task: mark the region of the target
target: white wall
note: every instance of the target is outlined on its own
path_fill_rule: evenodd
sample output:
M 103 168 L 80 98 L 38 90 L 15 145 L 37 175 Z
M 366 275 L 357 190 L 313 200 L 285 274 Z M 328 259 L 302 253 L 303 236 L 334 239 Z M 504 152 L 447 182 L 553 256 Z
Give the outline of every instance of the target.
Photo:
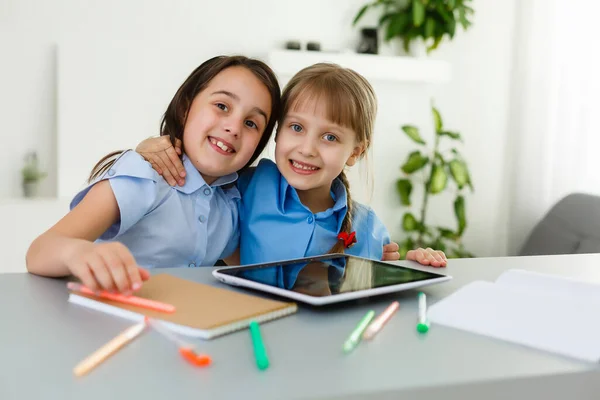
M 475 191 L 467 200 L 468 226 L 465 237 L 466 246 L 478 255 L 495 256 L 507 255 L 508 219 L 508 206 L 504 196 L 510 187 L 507 165 L 511 165 L 511 154 L 507 153 L 509 110 L 514 46 L 518 45 L 518 39 L 514 34 L 518 2 L 514 0 L 481 0 L 472 2 L 476 12 L 473 25 L 467 34 L 457 34 L 456 40 L 441 47 L 436 56 L 450 61 L 453 65 L 453 81 L 442 88 L 435 88 L 433 92 L 447 127 L 464 133 L 465 143 L 464 152 L 473 176 Z
M 298 1 L 256 0 L 251 2 L 233 0 L 225 6 L 220 2 L 116 0 L 95 1 L 59 0 L 48 2 L 41 0 L 4 0 L 0 5 L 0 48 L 5 56 L 0 64 L 0 118 L 3 122 L 0 167 L 5 178 L 0 186 L 0 197 L 20 197 L 19 174 L 23 153 L 35 147 L 51 176 L 44 182 L 44 194 L 53 196 L 57 194 L 55 145 L 56 139 L 56 61 L 55 44 L 103 49 L 98 54 L 112 59 L 103 61 L 124 86 L 128 80 L 145 80 L 156 89 L 157 97 L 139 99 L 115 96 L 113 105 L 89 92 L 81 101 L 94 105 L 108 106 L 102 128 L 120 129 L 109 122 L 111 114 L 120 117 L 131 111 L 131 123 L 123 128 L 145 137 L 157 133 L 160 113 L 181 81 L 196 63 L 214 54 L 241 53 L 264 58 L 269 50 L 289 39 L 321 41 L 324 51 L 355 46 L 359 32 L 349 24 L 364 0 L 310 0 Z M 380 99 L 380 110 L 373 161 L 377 163 L 374 172 L 376 185 L 372 204 L 397 239 L 401 214 L 393 187 L 401 161 L 412 146 L 401 134 L 399 125 L 413 123 L 423 127 L 431 126 L 428 107 L 429 94 L 434 94 L 447 126 L 463 133 L 466 141 L 465 153 L 473 173 L 476 191 L 468 200 L 469 226 L 465 241 L 472 251 L 481 256 L 504 255 L 506 246 L 505 206 L 501 202 L 501 194 L 506 189 L 504 165 L 512 37 L 516 0 L 504 1 L 480 0 L 475 3 L 475 24 L 467 34 L 458 34 L 454 42 L 443 44 L 433 57 L 452 61 L 454 74 L 452 83 L 437 87 L 418 87 L 413 85 L 389 86 L 375 85 Z M 434 220 L 453 222 L 450 203 L 441 198 L 436 200 L 431 215 Z M 81 127 L 81 134 L 97 133 L 98 121 L 89 121 L 89 125 Z M 128 58 L 143 53 L 152 65 Z M 91 68 L 89 80 L 94 81 L 103 70 Z M 35 230 L 40 232 L 49 226 L 44 220 Z M 164 77 L 152 75 L 157 71 L 164 71 Z M 11 243 L 3 236 L 0 242 Z M 128 142 L 119 147 L 134 145 Z M 112 47 L 114 53 L 104 51 Z

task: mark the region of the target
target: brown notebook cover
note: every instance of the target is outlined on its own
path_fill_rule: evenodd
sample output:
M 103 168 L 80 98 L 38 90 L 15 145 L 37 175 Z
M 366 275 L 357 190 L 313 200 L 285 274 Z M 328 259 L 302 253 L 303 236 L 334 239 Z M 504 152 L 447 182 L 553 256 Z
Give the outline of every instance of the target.
M 207 339 L 245 328 L 252 321 L 263 322 L 285 316 L 296 312 L 297 304 L 273 300 L 198 283 L 173 276 L 169 274 L 159 274 L 151 277 L 135 295 L 144 298 L 158 301 L 174 305 L 177 310 L 173 313 L 166 313 L 117 302 L 79 293 L 71 292 L 69 301 L 108 313 L 136 320 L 142 320 L 145 316 L 162 320 L 174 331 L 185 335 L 203 338 Z

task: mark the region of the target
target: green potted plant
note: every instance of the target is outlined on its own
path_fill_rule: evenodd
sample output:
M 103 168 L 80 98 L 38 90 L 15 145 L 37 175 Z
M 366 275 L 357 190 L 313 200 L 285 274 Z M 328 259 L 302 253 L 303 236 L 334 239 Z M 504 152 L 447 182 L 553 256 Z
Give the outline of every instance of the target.
M 450 39 L 454 37 L 457 25 L 461 25 L 465 31 L 473 24 L 469 19 L 475 12 L 468 4 L 472 0 L 376 0 L 365 5 L 359 10 L 354 19 L 353 25 L 357 24 L 369 9 L 376 8 L 382 8 L 383 10 L 378 22 L 378 28 L 383 31 L 382 39 L 387 43 L 396 38 L 402 39 L 404 52 L 411 53 L 411 44 L 420 39 L 424 42 L 428 54 L 437 48 L 445 35 Z
M 418 184 L 423 190 L 423 197 L 417 215 L 409 211 L 404 213 L 402 221 L 402 228 L 407 235 L 405 239 L 400 241 L 400 254 L 403 259 L 408 250 L 420 247 L 425 248 L 429 247 L 446 252 L 448 257 L 463 258 L 475 256 L 464 248 L 462 241 L 462 237 L 467 226 L 465 199 L 463 193 L 466 189 L 474 190 L 466 162 L 456 147 L 451 147 L 443 151 L 440 145 L 441 140 L 449 140 L 453 142 L 462 141 L 460 133 L 444 129 L 441 116 L 437 109 L 432 106 L 435 134 L 433 146 L 429 148 L 426 142 L 422 137 L 418 128 L 411 125 L 405 125 L 400 128 L 414 142 L 418 144 L 421 148 L 410 153 L 401 168 L 405 176 L 397 181 L 397 189 L 402 206 L 408 207 L 412 206 L 411 197 L 413 190 Z M 453 207 L 457 223 L 456 229 L 446 227 L 429 225 L 426 219 L 430 196 L 437 195 L 445 191 L 455 191 L 455 197 Z M 454 184 L 448 185 L 451 180 Z
M 39 183 L 47 174 L 39 169 L 37 154 L 36 152 L 31 152 L 26 155 L 25 160 L 25 164 L 22 170 L 22 176 L 23 192 L 25 197 L 34 197 L 38 195 L 39 189 Z

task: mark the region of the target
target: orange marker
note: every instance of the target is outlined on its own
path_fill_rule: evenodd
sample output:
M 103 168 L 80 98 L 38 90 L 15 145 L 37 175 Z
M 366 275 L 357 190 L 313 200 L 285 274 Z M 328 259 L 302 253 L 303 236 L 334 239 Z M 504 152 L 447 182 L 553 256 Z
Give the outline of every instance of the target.
M 178 346 L 180 355 L 191 364 L 195 366 L 201 367 L 210 365 L 212 361 L 210 356 L 196 353 L 194 350 L 194 346 L 180 339 L 161 323 L 145 316 L 145 321 L 150 327 L 154 329 L 165 337 L 173 342 Z
M 117 294 L 106 291 L 95 292 L 81 284 L 73 282 L 68 282 L 67 285 L 68 289 L 90 295 L 93 295 L 98 297 L 144 308 L 169 313 L 173 313 L 177 309 L 173 305 L 156 301 L 150 300 L 135 296 L 128 296 L 121 294 Z
M 385 324 L 398 309 L 399 305 L 398 301 L 395 301 L 389 305 L 384 312 L 383 312 L 368 326 L 363 335 L 363 338 L 368 340 L 373 338 L 382 328 Z
M 128 328 L 78 364 L 74 369 L 74 374 L 77 376 L 81 376 L 86 374 L 117 351 L 126 344 L 141 334 L 146 327 L 146 323 L 142 322 Z

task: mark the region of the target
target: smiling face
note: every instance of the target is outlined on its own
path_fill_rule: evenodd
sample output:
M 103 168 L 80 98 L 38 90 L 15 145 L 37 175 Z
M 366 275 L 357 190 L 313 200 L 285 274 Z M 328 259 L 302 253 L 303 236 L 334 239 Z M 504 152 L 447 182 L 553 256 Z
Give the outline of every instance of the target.
M 301 198 L 308 196 L 314 199 L 318 198 L 323 199 L 330 198 L 331 184 L 340 174 L 346 165 L 350 166 L 354 165 L 362 153 L 364 148 L 363 143 L 358 143 L 356 134 L 351 128 L 339 125 L 329 120 L 325 99 L 317 99 L 313 102 L 305 101 L 291 107 L 278 129 L 276 141 L 275 158 L 279 170 L 291 186 L 297 190 Z
M 218 73 L 194 99 L 188 111 L 183 134 L 183 143 L 186 154 L 209 186 L 218 178 L 238 171 L 250 160 L 264 132 L 270 117 L 271 103 L 271 95 L 267 87 L 247 68 L 239 66 L 232 66 Z

